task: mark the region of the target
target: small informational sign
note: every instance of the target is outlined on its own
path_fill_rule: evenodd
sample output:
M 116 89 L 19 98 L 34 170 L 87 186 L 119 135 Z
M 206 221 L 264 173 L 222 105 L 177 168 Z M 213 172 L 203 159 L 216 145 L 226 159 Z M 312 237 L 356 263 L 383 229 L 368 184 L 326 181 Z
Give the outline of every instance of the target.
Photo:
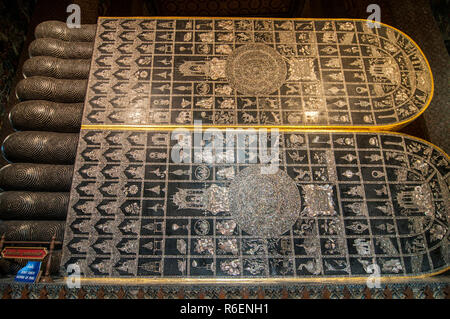
M 1 256 L 6 259 L 23 259 L 40 260 L 44 259 L 47 254 L 47 250 L 46 248 L 36 247 L 5 247 L 2 252 Z
M 39 261 L 28 261 L 27 265 L 18 271 L 18 272 L 15 278 L 15 281 L 19 282 L 30 283 L 34 283 L 36 280 L 39 274 L 41 266 L 41 262 Z

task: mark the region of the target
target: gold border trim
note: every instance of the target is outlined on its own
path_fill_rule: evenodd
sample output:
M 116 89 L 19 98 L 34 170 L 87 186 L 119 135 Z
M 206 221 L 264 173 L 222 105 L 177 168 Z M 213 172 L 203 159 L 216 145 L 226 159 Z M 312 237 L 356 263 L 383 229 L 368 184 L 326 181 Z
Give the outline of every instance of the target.
M 160 285 L 177 285 L 208 284 L 225 284 L 229 285 L 244 284 L 263 284 L 267 285 L 274 284 L 290 284 L 313 283 L 350 283 L 354 284 L 363 283 L 367 283 L 371 279 L 370 275 L 366 277 L 324 277 L 320 278 L 308 277 L 286 278 L 205 278 L 173 278 L 135 277 L 114 277 L 102 278 L 90 277 L 80 278 L 80 283 L 84 284 L 88 283 L 93 284 L 118 284 L 131 285 L 135 284 Z M 428 278 L 445 272 L 450 270 L 450 266 L 434 273 L 412 276 L 391 276 L 379 277 L 380 283 L 397 283 L 406 282 L 412 280 Z M 70 280 L 74 277 L 64 277 L 64 281 Z
M 397 31 L 410 41 L 418 50 L 424 59 L 430 75 L 431 86 L 430 95 L 427 101 L 422 108 L 417 114 L 410 118 L 394 124 L 370 126 L 317 126 L 277 126 L 279 127 L 283 127 L 295 129 L 299 128 L 302 129 L 307 129 L 324 128 L 332 130 L 342 128 L 350 130 L 386 130 L 390 131 L 397 130 L 403 127 L 416 119 L 425 112 L 425 111 L 429 106 L 433 98 L 435 85 L 434 84 L 434 79 L 430 64 L 426 56 L 418 44 L 408 35 L 402 31 L 392 26 L 382 22 L 378 22 L 379 24 Z M 288 18 L 246 17 L 188 17 L 190 16 L 176 17 L 167 16 L 159 17 L 151 16 L 123 17 L 119 16 L 115 17 L 99 16 L 97 22 L 97 26 L 101 19 L 150 19 L 161 20 L 166 19 L 181 20 L 186 19 L 209 20 L 214 20 L 218 19 L 225 20 L 235 20 L 239 19 L 252 20 L 284 20 L 297 21 L 301 20 L 308 21 L 356 21 L 373 21 L 366 19 L 344 18 L 336 18 L 332 19 L 322 18 Z M 184 126 L 176 126 L 180 128 Z

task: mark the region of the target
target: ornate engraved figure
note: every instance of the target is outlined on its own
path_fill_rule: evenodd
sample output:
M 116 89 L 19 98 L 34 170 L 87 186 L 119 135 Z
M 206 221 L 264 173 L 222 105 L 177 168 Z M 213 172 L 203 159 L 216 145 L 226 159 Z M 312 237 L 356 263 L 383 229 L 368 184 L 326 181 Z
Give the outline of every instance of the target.
M 217 232 L 222 235 L 231 235 L 233 234 L 235 230 L 237 225 L 235 221 L 231 219 L 230 220 L 226 220 L 221 222 L 218 222 L 216 228 Z
M 424 184 L 422 185 L 412 186 L 408 186 L 402 187 L 402 189 L 397 196 L 397 200 L 400 206 L 405 209 L 405 212 L 409 211 L 414 212 L 422 212 L 428 216 L 432 216 L 434 213 L 434 205 L 432 199 L 432 195 L 429 184 Z
M 240 275 L 241 272 L 240 271 L 241 264 L 239 259 L 235 259 L 233 260 L 229 260 L 223 261 L 220 265 L 220 269 L 224 272 L 230 275 L 235 276 Z
M 310 274 L 314 275 L 318 275 L 321 274 L 322 270 L 322 268 L 321 264 L 319 260 L 313 259 L 314 260 L 309 260 L 305 263 L 299 264 L 298 269 L 299 270 L 305 270 Z
M 304 199 L 306 207 L 302 212 L 302 214 L 310 217 L 321 216 L 331 216 L 337 214 L 334 208 L 333 197 L 333 190 L 331 185 L 325 185 L 321 186 L 312 184 L 303 186 L 303 190 L 305 194 Z
M 259 259 L 246 259 L 245 262 L 244 270 L 245 270 L 251 274 L 254 275 L 263 274 L 266 270 L 266 266 L 264 261 Z
M 214 243 L 213 243 L 211 238 L 200 238 L 202 239 L 197 239 L 195 243 L 195 247 L 194 249 L 196 253 L 202 254 L 204 253 L 212 255 L 214 254 Z
M 317 76 L 315 72 L 314 60 L 310 58 L 290 58 L 288 60 L 289 68 L 289 72 L 288 81 L 317 81 Z

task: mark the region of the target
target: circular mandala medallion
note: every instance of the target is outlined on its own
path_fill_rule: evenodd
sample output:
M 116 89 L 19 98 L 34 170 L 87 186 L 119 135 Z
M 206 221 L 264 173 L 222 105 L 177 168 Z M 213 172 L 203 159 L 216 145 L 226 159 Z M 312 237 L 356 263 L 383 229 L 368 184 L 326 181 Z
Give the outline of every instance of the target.
M 239 93 L 251 95 L 271 94 L 281 86 L 286 81 L 287 73 L 287 68 L 282 56 L 274 49 L 264 44 L 248 44 L 240 47 L 233 51 L 228 57 L 226 67 L 226 74 L 228 81 Z
M 259 165 L 246 168 L 237 175 L 231 184 L 229 189 L 230 203 L 230 211 L 231 215 L 243 231 L 251 235 L 262 237 L 278 237 L 289 230 L 295 223 L 300 213 L 301 207 L 301 199 L 299 191 L 294 181 L 290 178 L 286 172 L 279 170 L 273 174 L 265 174 Z

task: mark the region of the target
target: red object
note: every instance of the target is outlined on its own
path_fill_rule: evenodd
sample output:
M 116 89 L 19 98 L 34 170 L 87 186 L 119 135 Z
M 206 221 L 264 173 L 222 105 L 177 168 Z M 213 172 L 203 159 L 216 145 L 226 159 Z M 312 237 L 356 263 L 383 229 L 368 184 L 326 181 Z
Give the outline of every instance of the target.
M 48 253 L 46 248 L 38 247 L 5 247 L 1 253 L 1 256 L 6 259 L 29 259 L 40 260 L 44 259 L 47 254 Z

